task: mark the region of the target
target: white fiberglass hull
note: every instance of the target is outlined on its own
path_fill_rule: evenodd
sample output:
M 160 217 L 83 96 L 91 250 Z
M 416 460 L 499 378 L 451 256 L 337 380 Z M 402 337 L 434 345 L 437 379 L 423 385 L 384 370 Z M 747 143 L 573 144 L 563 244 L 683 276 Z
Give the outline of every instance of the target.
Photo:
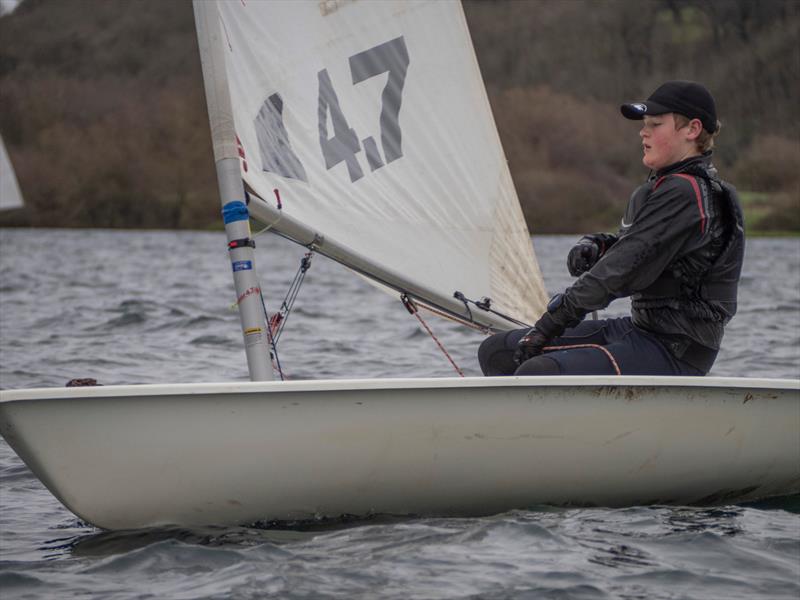
M 800 492 L 800 381 L 721 378 L 550 377 L 283 382 L 122 386 L 0 391 L 0 433 L 43 483 L 77 516 L 100 527 L 114 529 L 162 525 L 228 524 L 354 514 L 481 515 L 539 504 L 625 506 L 657 503 L 708 504 L 732 502 Z

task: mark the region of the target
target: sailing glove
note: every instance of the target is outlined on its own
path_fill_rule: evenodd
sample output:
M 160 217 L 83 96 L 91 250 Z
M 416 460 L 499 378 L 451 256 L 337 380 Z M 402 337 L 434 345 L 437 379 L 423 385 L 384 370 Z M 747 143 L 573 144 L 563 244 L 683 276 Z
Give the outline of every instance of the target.
M 549 312 L 545 312 L 544 314 L 537 322 L 519 341 L 514 357 L 517 364 L 521 364 L 529 359 L 542 354 L 544 348 L 553 338 L 562 334 L 564 330 L 563 326 L 557 324 Z
M 591 269 L 602 255 L 605 248 L 603 242 L 595 236 L 588 235 L 580 239 L 578 243 L 573 246 L 569 252 L 567 260 L 567 264 L 570 275 L 577 277 L 582 274 Z

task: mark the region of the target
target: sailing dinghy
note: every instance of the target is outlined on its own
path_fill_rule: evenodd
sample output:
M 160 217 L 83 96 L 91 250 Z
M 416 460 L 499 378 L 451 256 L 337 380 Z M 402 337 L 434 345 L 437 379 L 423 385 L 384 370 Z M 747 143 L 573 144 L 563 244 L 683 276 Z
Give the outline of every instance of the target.
M 503 314 L 531 323 L 544 308 L 544 287 L 491 115 L 460 4 L 442 1 L 241 2 L 195 2 L 195 13 L 224 220 L 251 382 L 87 387 L 0 391 L 0 433 L 55 497 L 82 519 L 108 530 L 163 525 L 229 524 L 351 515 L 480 515 L 543 504 L 568 505 L 716 504 L 800 493 L 800 381 L 730 378 L 576 377 L 275 381 L 270 360 L 270 336 L 258 280 L 249 218 L 254 217 L 278 234 L 328 256 L 414 303 L 488 331 L 514 327 Z M 489 295 L 491 303 L 470 300 Z

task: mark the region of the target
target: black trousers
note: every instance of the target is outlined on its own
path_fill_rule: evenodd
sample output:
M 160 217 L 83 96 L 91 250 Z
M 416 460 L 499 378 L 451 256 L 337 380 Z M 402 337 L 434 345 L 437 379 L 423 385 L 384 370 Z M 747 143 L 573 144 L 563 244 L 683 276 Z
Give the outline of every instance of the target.
M 618 375 L 633 375 L 699 376 L 705 374 L 694 367 L 675 358 L 657 338 L 633 325 L 630 317 L 602 320 L 586 320 L 553 340 L 548 346 L 552 349 L 519 365 L 513 359 L 519 341 L 528 329 L 513 330 L 492 335 L 483 342 L 478 351 L 479 363 L 485 376 L 507 375 Z

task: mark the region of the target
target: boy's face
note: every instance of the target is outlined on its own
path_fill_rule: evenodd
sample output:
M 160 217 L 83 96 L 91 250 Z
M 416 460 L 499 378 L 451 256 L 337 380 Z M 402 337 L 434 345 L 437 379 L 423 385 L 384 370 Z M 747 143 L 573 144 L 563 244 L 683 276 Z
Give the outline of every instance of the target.
M 691 121 L 689 125 L 676 130 L 673 112 L 667 114 L 652 116 L 646 115 L 643 120 L 643 125 L 639 133 L 642 140 L 643 150 L 643 164 L 652 170 L 658 170 L 689 157 L 699 154 L 694 141 L 702 127 L 698 128 L 699 120 L 695 119 Z

